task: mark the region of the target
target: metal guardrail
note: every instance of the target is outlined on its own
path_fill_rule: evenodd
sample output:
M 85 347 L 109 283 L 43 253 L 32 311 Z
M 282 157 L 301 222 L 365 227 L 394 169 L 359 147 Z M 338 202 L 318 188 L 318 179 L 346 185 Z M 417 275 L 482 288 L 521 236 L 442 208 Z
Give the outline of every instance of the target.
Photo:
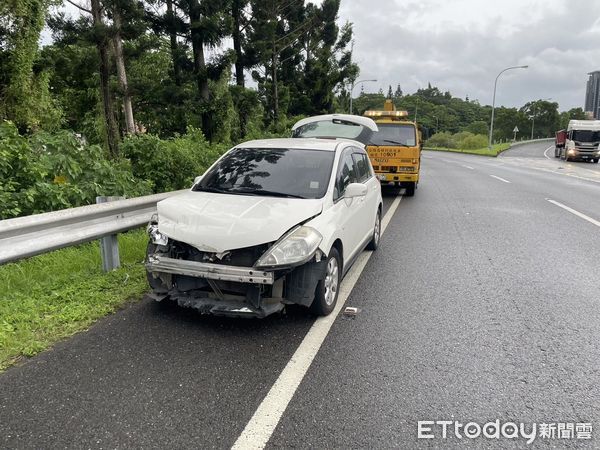
M 10 219 L 0 221 L 0 264 L 11 262 L 70 246 L 92 241 L 108 236 L 113 235 L 145 225 L 156 211 L 157 202 L 166 198 L 187 191 L 183 190 L 79 207 Z
M 508 150 L 517 146 L 522 145 L 539 142 L 543 142 L 548 141 L 546 142 L 554 141 L 554 138 L 539 138 L 541 139 L 527 140 L 511 142 L 510 147 L 506 150 Z M 423 150 L 436 151 L 445 151 L 457 153 L 469 153 L 469 150 L 454 149 L 450 149 L 434 147 L 423 147 Z
M 511 143 L 510 149 L 517 146 L 531 143 L 542 142 L 546 141 L 550 142 L 555 140 L 555 138 L 551 137 L 553 138 L 542 138 L 530 140 L 518 141 Z

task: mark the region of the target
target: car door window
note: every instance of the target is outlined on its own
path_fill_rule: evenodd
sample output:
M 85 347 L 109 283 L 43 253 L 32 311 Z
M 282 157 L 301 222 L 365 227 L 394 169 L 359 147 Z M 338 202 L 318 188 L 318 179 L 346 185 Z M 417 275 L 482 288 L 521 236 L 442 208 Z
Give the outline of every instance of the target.
M 357 182 L 357 178 L 355 164 L 352 156 L 352 152 L 347 150 L 341 155 L 335 182 L 334 195 L 334 201 L 342 197 L 347 186 L 351 183 Z
M 368 179 L 374 176 L 374 172 L 368 156 L 366 153 L 362 153 L 362 156 L 365 162 L 365 163 L 367 170 L 368 175 L 367 178 Z
M 352 154 L 355 165 L 357 174 L 357 178 L 358 182 L 362 183 L 366 181 L 370 176 L 370 169 L 368 163 L 366 159 L 366 155 L 360 152 L 356 152 Z

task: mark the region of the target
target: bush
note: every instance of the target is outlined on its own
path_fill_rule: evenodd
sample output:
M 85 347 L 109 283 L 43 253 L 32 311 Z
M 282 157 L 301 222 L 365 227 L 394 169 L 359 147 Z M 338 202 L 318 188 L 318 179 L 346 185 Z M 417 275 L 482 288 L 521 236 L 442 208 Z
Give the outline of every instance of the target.
M 448 132 L 444 132 L 438 133 L 433 136 L 426 142 L 426 146 L 456 149 L 476 149 L 485 148 L 487 145 L 487 137 L 483 135 L 475 135 L 472 133 L 467 131 L 463 131 L 452 135 Z
M 154 192 L 163 192 L 185 188 L 191 186 L 194 178 L 202 173 L 222 154 L 229 148 L 224 144 L 210 144 L 199 129 L 189 127 L 185 135 L 165 140 L 152 135 L 137 135 L 127 137 L 121 147 L 122 154 L 131 161 L 132 170 L 135 177 L 152 183 Z
M 478 149 L 485 148 L 488 144 L 488 140 L 486 136 L 482 135 L 474 135 L 464 138 L 460 147 L 462 149 Z
M 434 147 L 451 148 L 455 148 L 455 143 L 452 136 L 450 132 L 441 132 L 437 133 L 427 140 L 426 146 Z
M 133 197 L 151 193 L 152 183 L 134 178 L 129 161 L 123 159 L 115 161 L 108 160 L 101 147 L 94 145 L 87 145 L 72 132 L 62 131 L 52 134 L 41 131 L 28 137 L 20 136 L 13 122 L 0 122 L 0 176 L 2 180 L 0 187 L 0 219 L 44 212 L 95 203 L 95 197 L 102 195 L 113 195 Z

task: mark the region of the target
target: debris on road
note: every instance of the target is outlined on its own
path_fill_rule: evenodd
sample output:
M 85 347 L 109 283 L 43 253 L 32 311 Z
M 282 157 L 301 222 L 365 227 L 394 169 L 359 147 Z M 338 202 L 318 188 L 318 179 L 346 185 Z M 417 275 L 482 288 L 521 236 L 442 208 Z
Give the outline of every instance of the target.
M 355 307 L 346 307 L 344 310 L 343 314 L 346 316 L 350 317 L 354 317 L 358 315 L 359 309 Z

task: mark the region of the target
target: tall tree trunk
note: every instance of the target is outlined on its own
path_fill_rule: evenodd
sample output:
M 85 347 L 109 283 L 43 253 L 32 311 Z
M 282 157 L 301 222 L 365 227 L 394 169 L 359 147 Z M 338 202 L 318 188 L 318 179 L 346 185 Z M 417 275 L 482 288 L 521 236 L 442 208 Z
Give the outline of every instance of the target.
M 207 101 L 209 100 L 209 93 L 208 80 L 204 52 L 204 42 L 200 22 L 201 18 L 200 7 L 198 0 L 190 0 L 190 19 L 191 37 L 194 61 L 194 70 L 198 87 L 198 91 L 202 100 Z
M 190 23 L 192 47 L 194 60 L 194 72 L 196 77 L 199 96 L 203 103 L 208 104 L 210 96 L 207 71 L 204 52 L 204 40 L 200 23 L 201 18 L 200 7 L 198 0 L 190 0 Z M 209 113 L 203 107 L 202 120 L 202 129 L 206 137 L 210 140 L 212 136 L 211 118 Z
M 114 110 L 109 85 L 109 79 L 110 75 L 109 70 L 108 39 L 105 32 L 102 28 L 103 23 L 101 9 L 100 0 L 91 0 L 91 9 L 94 27 L 97 27 L 96 38 L 96 45 L 99 55 L 99 69 L 101 93 L 103 104 L 103 108 L 109 151 L 113 158 L 117 158 L 119 155 L 118 141 L 119 143 L 119 134 L 114 114 Z
M 274 123 L 278 124 L 279 118 L 279 103 L 278 90 L 277 67 L 277 54 L 275 46 L 275 42 L 273 40 L 273 45 L 272 49 L 273 49 L 271 58 L 272 78 L 273 99 L 273 103 Z
M 171 54 L 173 66 L 174 80 L 176 85 L 181 86 L 180 54 L 177 40 L 175 24 L 175 17 L 173 8 L 173 4 L 172 0 L 167 0 L 166 3 L 167 9 L 168 31 L 170 40 L 170 44 Z
M 122 25 L 120 13 L 118 10 L 118 6 L 115 6 L 113 12 L 113 20 L 115 28 L 115 33 L 113 38 L 117 71 L 119 82 L 123 97 L 123 103 L 126 127 L 126 134 L 135 134 L 136 130 L 132 107 L 132 102 L 129 90 L 123 53 L 122 39 L 120 34 Z
M 240 0 L 233 0 L 232 4 L 233 30 L 232 34 L 234 51 L 236 55 L 235 68 L 236 84 L 243 87 L 245 86 L 243 57 L 241 45 L 241 32 L 240 23 L 241 9 L 242 5 Z

